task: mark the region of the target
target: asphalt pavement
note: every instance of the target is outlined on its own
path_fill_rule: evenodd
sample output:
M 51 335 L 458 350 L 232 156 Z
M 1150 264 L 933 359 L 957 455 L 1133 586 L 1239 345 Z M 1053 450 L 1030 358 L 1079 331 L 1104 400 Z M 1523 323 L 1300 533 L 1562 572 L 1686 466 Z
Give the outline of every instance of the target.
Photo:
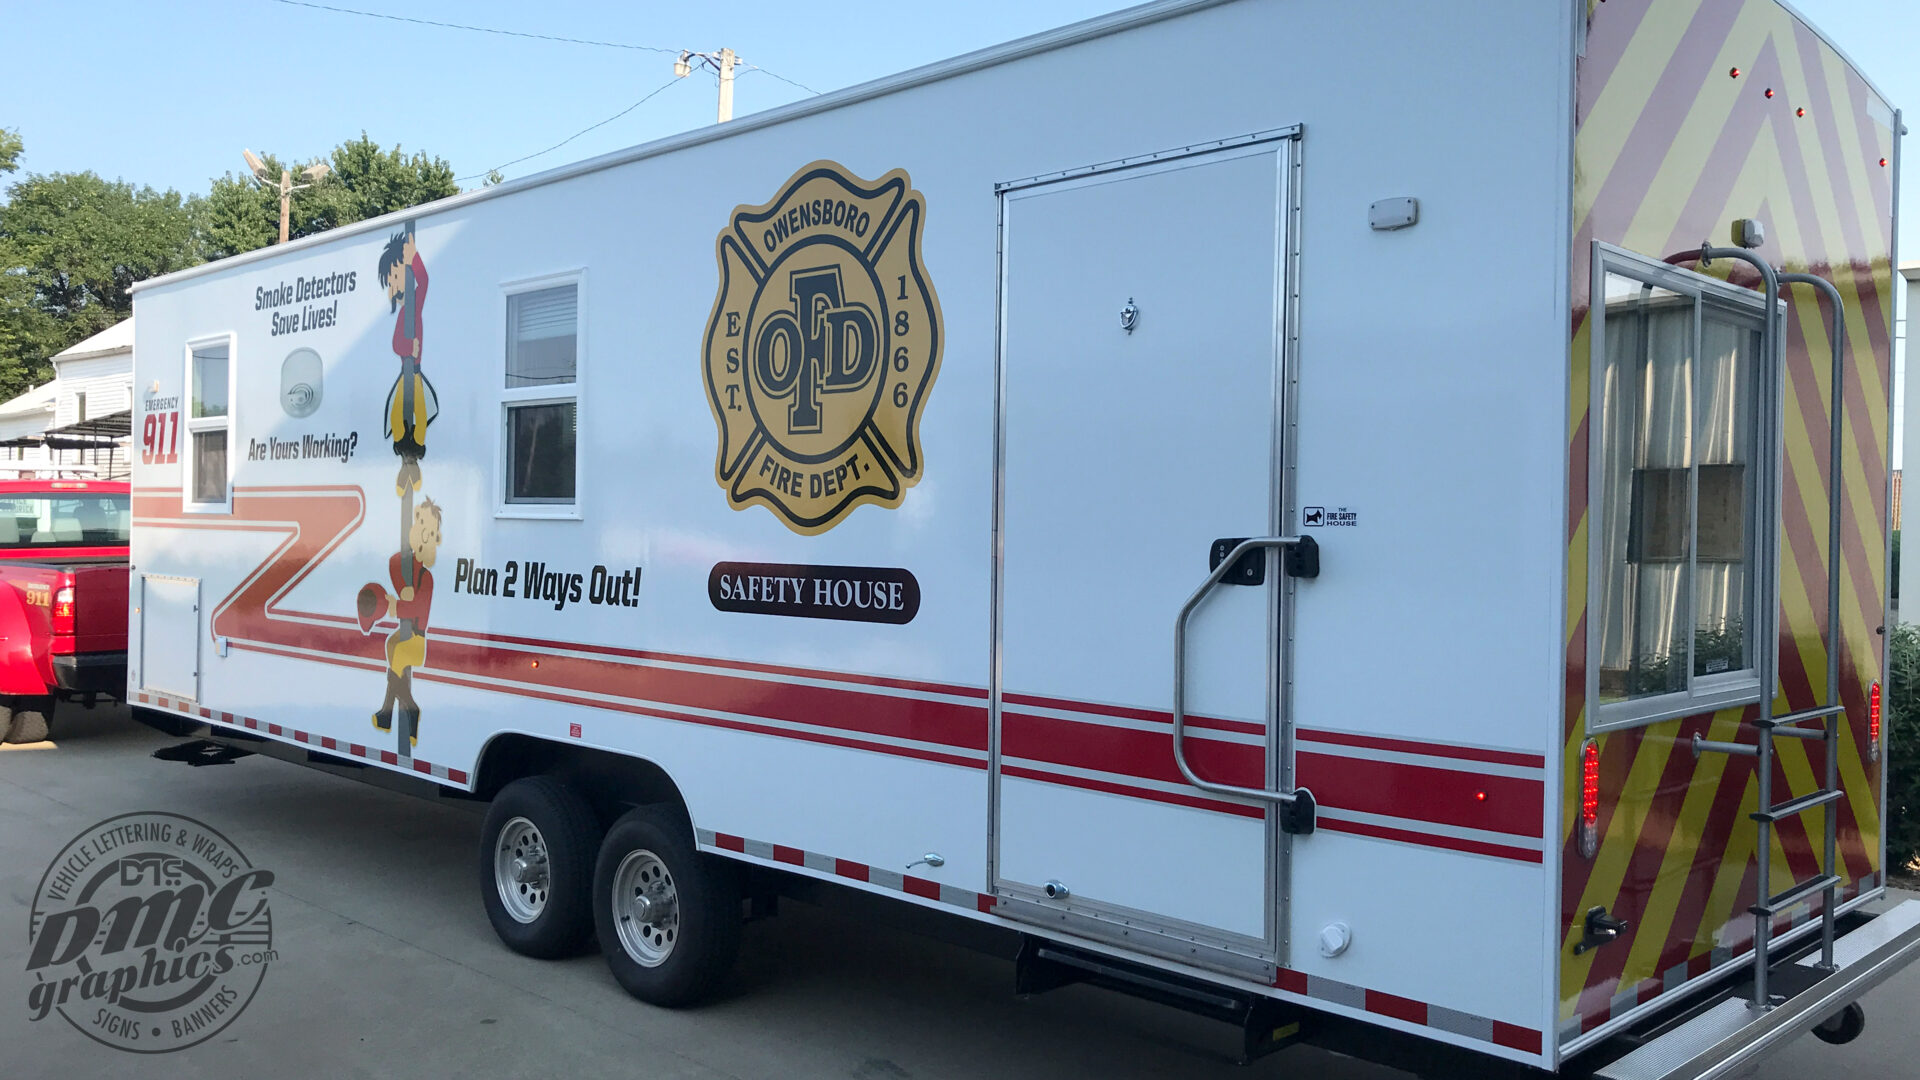
M 1085 986 L 1021 1000 L 1012 995 L 1012 963 L 1001 954 L 878 925 L 855 905 L 782 902 L 778 917 L 749 924 L 733 987 L 720 1001 L 688 1012 L 653 1009 L 624 995 L 597 956 L 550 962 L 518 957 L 496 942 L 478 899 L 475 859 L 481 816 L 473 804 L 424 800 L 258 756 L 203 769 L 153 760 L 150 752 L 173 741 L 131 721 L 123 709 L 62 713 L 52 742 L 0 750 L 0 1074 L 9 1078 L 326 1076 L 331 1077 L 646 1077 L 650 1080 L 994 1078 L 1303 1077 L 1350 1080 L 1402 1075 L 1306 1047 L 1289 1049 L 1245 1068 L 1227 1061 L 1234 1034 L 1224 1025 Z M 272 870 L 273 958 L 245 1010 L 210 1040 L 175 1052 L 137 1055 L 90 1040 L 55 1014 L 29 1019 L 28 912 L 50 862 L 70 839 L 105 818 L 142 809 L 186 815 L 219 830 L 254 863 Z M 1920 969 L 1909 969 L 1868 996 L 1866 1034 L 1845 1048 L 1801 1038 L 1751 1074 L 1767 1080 L 1836 1076 L 1907 1078 L 1920 1070 Z

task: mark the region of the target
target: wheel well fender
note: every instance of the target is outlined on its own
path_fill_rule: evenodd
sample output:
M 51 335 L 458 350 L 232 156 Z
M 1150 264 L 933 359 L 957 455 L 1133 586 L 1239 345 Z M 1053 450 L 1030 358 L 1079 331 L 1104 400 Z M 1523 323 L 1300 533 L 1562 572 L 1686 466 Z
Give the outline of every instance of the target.
M 589 747 L 576 746 L 544 737 L 515 732 L 499 732 L 489 738 L 483 747 L 475 770 L 473 792 L 476 797 L 490 800 L 510 782 L 527 776 L 546 775 L 570 784 L 586 799 L 603 824 L 608 824 L 628 810 L 639 805 L 668 805 L 691 823 L 683 794 L 664 769 L 648 759 Z

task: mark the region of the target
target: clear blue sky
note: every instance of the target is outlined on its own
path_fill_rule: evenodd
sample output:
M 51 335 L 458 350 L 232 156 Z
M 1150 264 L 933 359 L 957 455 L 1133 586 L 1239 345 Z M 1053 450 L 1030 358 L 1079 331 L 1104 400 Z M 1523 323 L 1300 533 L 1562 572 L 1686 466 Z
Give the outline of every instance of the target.
M 267 0 L 96 0 L 80 5 L 9 2 L 9 64 L 0 77 L 0 125 L 22 130 L 27 170 L 83 170 L 184 191 L 203 190 L 212 176 L 240 167 L 243 146 L 305 160 L 364 130 L 382 144 L 421 148 L 449 159 L 463 178 L 539 150 L 624 108 L 671 78 L 671 55 L 512 38 L 346 15 Z M 747 61 L 819 90 L 833 89 L 1125 6 L 1120 0 L 945 0 L 878 7 L 869 0 L 818 0 L 814 2 L 655 3 L 605 0 L 315 0 L 321 3 L 412 17 L 676 49 L 734 49 Z M 1900 107 L 1920 119 L 1920 0 L 1794 0 L 1798 8 L 1839 43 Z M 620 119 L 504 172 L 515 177 L 713 121 L 712 78 L 696 73 Z M 805 95 L 803 90 L 752 71 L 737 82 L 737 113 L 769 108 Z M 1920 157 L 1905 170 L 1903 252 L 1920 259 Z M 1204 58 L 1184 59 L 1204 79 Z

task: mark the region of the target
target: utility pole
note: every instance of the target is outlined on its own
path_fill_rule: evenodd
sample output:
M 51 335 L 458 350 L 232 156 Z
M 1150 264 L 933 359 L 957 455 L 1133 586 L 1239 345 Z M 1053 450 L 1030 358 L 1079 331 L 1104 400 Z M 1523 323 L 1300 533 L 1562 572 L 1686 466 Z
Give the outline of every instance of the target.
M 277 185 L 271 178 L 270 174 L 262 160 L 249 149 L 244 149 L 243 155 L 255 180 L 268 190 L 278 190 L 280 201 L 279 232 L 278 243 L 285 244 L 289 238 L 290 212 L 290 198 L 293 191 L 311 186 L 330 172 L 330 166 L 325 163 L 315 163 L 300 170 L 302 176 L 308 183 L 294 184 L 292 171 L 283 168 Z
M 714 53 L 683 51 L 675 62 L 674 71 L 676 76 L 683 78 L 691 73 L 695 61 L 717 73 L 719 81 L 717 116 L 717 121 L 723 123 L 732 119 L 735 69 L 739 57 L 730 49 L 724 48 Z

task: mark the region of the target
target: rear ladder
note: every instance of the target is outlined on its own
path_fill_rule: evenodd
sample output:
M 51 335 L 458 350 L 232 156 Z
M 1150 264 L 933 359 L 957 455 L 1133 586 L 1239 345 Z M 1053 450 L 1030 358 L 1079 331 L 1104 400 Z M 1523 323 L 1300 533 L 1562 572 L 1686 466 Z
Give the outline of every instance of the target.
M 1840 292 L 1830 282 L 1815 275 L 1779 272 L 1748 250 L 1702 245 L 1698 259 L 1703 268 L 1716 258 L 1732 258 L 1749 263 L 1759 270 L 1764 282 L 1767 316 L 1763 331 L 1764 351 L 1778 376 L 1782 369 L 1778 307 L 1782 285 L 1809 284 L 1827 295 L 1831 317 L 1830 339 L 1832 347 L 1829 477 L 1829 537 L 1827 679 L 1826 706 L 1754 721 L 1758 736 L 1753 744 L 1709 741 L 1694 735 L 1693 753 L 1715 752 L 1756 757 L 1758 808 L 1751 816 L 1757 827 L 1757 879 L 1763 896 L 1748 910 L 1754 916 L 1753 1007 L 1765 1010 L 1775 1005 L 1768 986 L 1769 955 L 1774 917 L 1817 894 L 1821 895 L 1821 971 L 1833 972 L 1837 889 L 1842 882 L 1835 873 L 1837 813 L 1833 805 L 1844 796 L 1838 780 L 1839 729 L 1846 710 L 1839 702 L 1840 512 L 1845 324 Z M 1768 895 L 1772 831 L 1776 822 L 1792 818 L 1817 807 L 1824 807 L 1824 855 L 1817 876 L 1798 882 L 1778 894 Z M 1773 803 L 1772 780 L 1775 738 L 1821 739 L 1824 744 L 1825 774 L 1822 788 L 1777 804 Z M 1816 719 L 1822 722 L 1819 729 L 1799 726 Z

